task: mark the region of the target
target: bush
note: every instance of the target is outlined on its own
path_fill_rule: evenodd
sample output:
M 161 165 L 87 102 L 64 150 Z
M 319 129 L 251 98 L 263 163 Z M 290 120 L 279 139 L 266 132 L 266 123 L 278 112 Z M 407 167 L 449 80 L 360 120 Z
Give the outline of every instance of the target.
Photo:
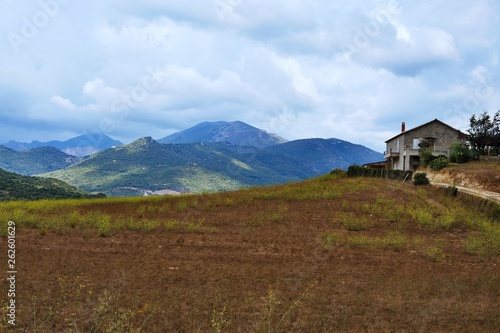
M 335 175 L 341 177 L 343 177 L 347 175 L 347 172 L 344 170 L 338 168 L 333 170 L 330 173 L 330 175 Z
M 428 165 L 432 170 L 437 171 L 441 170 L 449 165 L 448 160 L 445 156 L 441 156 L 437 158 L 430 161 Z
M 404 180 L 411 179 L 412 171 L 410 170 L 405 171 L 401 170 L 395 170 L 375 169 L 367 168 L 357 165 L 352 165 L 348 167 L 347 173 L 346 173 L 348 177 L 364 177 L 385 178 L 395 180 Z
M 430 162 L 434 159 L 436 158 L 432 153 L 432 149 L 430 148 L 430 144 L 426 141 L 425 140 L 420 143 L 419 144 L 419 153 L 420 161 L 422 166 L 427 167 Z
M 413 181 L 415 186 L 423 185 L 427 185 L 430 183 L 427 177 L 427 174 L 425 173 L 416 173 Z
M 469 152 L 470 160 L 472 161 L 476 161 L 480 159 L 480 153 L 479 151 L 474 149 L 470 149 Z
M 470 149 L 466 146 L 460 143 L 454 143 L 451 145 L 450 154 L 450 161 L 453 163 L 466 163 L 473 160 L 478 160 L 480 155 L 478 151 L 476 150 Z

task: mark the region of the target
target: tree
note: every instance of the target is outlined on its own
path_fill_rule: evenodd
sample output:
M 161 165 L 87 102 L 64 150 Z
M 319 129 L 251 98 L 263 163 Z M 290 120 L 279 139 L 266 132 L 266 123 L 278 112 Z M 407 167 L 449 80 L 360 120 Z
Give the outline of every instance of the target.
M 491 149 L 498 154 L 500 149 L 500 110 L 496 112 L 493 118 L 485 111 L 477 117 L 475 114 L 470 117 L 470 128 L 468 129 L 469 139 L 473 149 L 477 150 L 482 154 L 488 154 L 489 150 Z
M 457 142 L 451 144 L 449 161 L 453 163 L 466 163 L 472 160 L 476 160 L 480 158 L 476 150 L 471 149 L 464 144 Z
M 492 147 L 497 155 L 500 155 L 500 110 L 498 110 L 495 114 L 493 118 L 493 122 L 492 137 L 491 142 L 492 140 Z
M 429 142 L 425 140 L 423 140 L 418 144 L 419 146 L 419 155 L 421 164 L 423 167 L 427 167 L 430 162 L 434 159 L 436 158 L 432 153 L 432 149 Z

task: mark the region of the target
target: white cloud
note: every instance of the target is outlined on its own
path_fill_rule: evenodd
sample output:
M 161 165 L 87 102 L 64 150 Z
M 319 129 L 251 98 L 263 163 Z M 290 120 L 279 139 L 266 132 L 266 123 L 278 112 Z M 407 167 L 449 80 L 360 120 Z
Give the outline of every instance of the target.
M 69 110 L 74 110 L 78 107 L 75 105 L 69 100 L 59 96 L 54 96 L 49 100 L 55 104 L 64 109 Z
M 405 0 L 341 1 L 257 0 L 195 0 L 188 2 L 149 0 L 139 2 L 110 0 L 106 1 L 90 0 L 86 2 L 71 1 L 16 54 L 12 52 L 7 39 L 0 40 L 0 94 L 0 122 L 18 125 L 17 131 L 1 131 L 0 142 L 16 139 L 29 140 L 37 139 L 37 130 L 27 131 L 27 127 L 52 130 L 55 139 L 63 139 L 55 133 L 76 133 L 101 128 L 127 142 L 144 135 L 159 137 L 206 120 L 241 120 L 291 139 L 306 137 L 334 137 L 362 143 L 383 151 L 384 136 L 398 130 L 402 120 L 412 126 L 436 118 L 449 119 L 459 126 L 466 126 L 466 115 L 498 108 L 500 71 L 498 57 L 500 4 L 486 0 L 466 4 L 450 0 L 427 2 Z M 5 35 L 11 31 L 19 32 L 24 17 L 29 17 L 40 8 L 35 4 L 8 2 L 0 15 L 0 29 Z M 25 138 L 12 138 L 13 132 L 33 135 Z

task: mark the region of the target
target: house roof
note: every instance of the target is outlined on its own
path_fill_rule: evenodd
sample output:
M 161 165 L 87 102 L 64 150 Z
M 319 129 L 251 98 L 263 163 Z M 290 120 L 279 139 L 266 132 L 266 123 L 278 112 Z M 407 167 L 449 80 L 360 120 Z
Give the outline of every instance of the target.
M 440 123 L 440 124 L 445 126 L 454 131 L 458 132 L 458 134 L 462 136 L 467 137 L 467 134 L 464 133 L 439 120 L 437 118 L 433 120 L 413 128 L 400 133 L 397 135 L 385 141 L 385 143 L 386 143 L 398 137 L 407 133 L 421 128 L 435 122 Z

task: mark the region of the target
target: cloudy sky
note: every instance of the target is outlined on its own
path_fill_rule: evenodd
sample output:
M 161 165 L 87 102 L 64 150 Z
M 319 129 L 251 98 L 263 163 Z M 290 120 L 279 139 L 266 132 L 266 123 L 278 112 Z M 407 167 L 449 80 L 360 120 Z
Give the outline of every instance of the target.
M 290 139 L 318 137 L 329 138 L 334 137 L 365 145 L 378 151 L 384 151 L 384 141 L 399 132 L 402 120 L 410 128 L 436 118 L 465 131 L 471 114 L 500 110 L 500 2 L 496 0 L 449 0 L 431 1 L 403 0 L 140 0 L 51 0 L 29 1 L 0 0 L 0 141 L 63 140 L 88 132 L 101 132 L 127 143 L 145 135 L 157 139 L 204 121 L 240 120 Z

